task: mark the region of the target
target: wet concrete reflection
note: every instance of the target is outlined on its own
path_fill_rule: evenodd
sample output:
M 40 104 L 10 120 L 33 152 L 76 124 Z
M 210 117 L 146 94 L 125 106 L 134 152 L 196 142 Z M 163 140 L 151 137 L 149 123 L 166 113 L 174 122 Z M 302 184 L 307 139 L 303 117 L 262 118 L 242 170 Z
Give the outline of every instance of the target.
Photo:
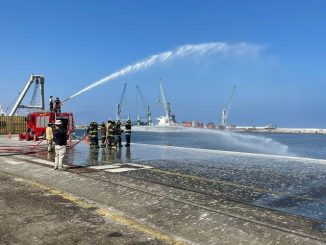
M 126 175 L 167 185 L 216 196 L 222 198 L 246 203 L 271 209 L 321 220 L 326 222 L 326 161 L 314 159 L 291 158 L 252 154 L 225 152 L 210 150 L 136 144 L 132 144 L 130 148 L 124 147 L 120 149 L 95 148 L 90 149 L 88 144 L 83 142 L 68 150 L 64 160 L 65 164 L 79 166 L 103 165 L 130 162 L 153 166 L 154 170 L 139 170 L 123 173 Z M 53 162 L 54 153 L 46 153 L 38 155 Z

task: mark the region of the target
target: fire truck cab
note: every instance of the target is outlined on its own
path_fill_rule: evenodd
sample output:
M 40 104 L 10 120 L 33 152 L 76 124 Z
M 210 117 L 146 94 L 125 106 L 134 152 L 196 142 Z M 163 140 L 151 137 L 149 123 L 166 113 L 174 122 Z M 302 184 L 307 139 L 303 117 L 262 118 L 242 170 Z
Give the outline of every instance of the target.
M 65 113 L 45 112 L 34 112 L 29 114 L 26 118 L 26 127 L 27 129 L 25 133 L 23 133 L 19 134 L 19 139 L 22 140 L 22 139 L 29 140 L 37 139 L 41 137 L 45 138 L 46 127 L 47 127 L 49 123 L 53 123 L 53 125 L 56 120 L 61 120 L 62 124 L 62 125 L 65 129 L 71 133 L 73 133 L 75 129 L 74 124 L 73 113 Z

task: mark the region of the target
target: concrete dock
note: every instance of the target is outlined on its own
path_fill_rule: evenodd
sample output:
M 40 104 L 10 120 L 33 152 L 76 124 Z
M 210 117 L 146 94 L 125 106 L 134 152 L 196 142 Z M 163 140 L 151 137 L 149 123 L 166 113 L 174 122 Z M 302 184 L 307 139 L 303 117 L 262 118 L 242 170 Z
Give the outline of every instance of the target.
M 322 160 L 286 158 L 222 152 L 193 150 L 136 144 L 120 150 L 98 149 L 91 149 L 83 141 L 68 150 L 65 159 L 65 171 L 53 171 L 53 153 L 48 154 L 45 150 L 45 142 L 19 142 L 14 135 L 11 139 L 1 135 L 0 140 L 0 221 L 0 244 L 191 244 L 326 244 L 325 188 L 316 189 L 320 185 L 325 187 L 322 176 L 326 171 L 326 163 Z M 316 181 L 308 188 L 304 181 L 308 178 Z M 272 163 L 261 168 L 260 161 Z M 283 169 L 282 174 L 277 171 L 279 163 Z

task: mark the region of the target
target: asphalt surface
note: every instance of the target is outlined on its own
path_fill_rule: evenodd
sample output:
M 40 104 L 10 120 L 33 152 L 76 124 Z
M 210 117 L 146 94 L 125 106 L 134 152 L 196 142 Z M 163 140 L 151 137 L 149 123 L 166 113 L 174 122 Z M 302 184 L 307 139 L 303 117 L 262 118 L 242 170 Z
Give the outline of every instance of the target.
M 213 181 L 206 176 L 198 175 L 175 168 L 171 169 L 162 167 L 168 163 L 161 160 L 141 161 L 119 161 L 115 158 L 112 162 L 102 165 L 83 167 L 68 166 L 64 171 L 52 171 L 53 162 L 50 155 L 48 160 L 29 154 L 16 154 L 12 153 L 0 155 L 0 190 L 1 194 L 0 209 L 0 242 L 6 244 L 177 244 L 326 244 L 326 225 L 324 221 L 252 204 L 250 201 L 266 194 L 265 186 L 251 187 L 227 180 Z M 7 145 L 8 141 L 0 138 L 0 145 Z M 273 189 L 266 193 L 272 196 L 277 194 Z M 10 142 L 11 146 L 16 144 L 15 140 Z M 65 158 L 71 160 L 71 155 Z

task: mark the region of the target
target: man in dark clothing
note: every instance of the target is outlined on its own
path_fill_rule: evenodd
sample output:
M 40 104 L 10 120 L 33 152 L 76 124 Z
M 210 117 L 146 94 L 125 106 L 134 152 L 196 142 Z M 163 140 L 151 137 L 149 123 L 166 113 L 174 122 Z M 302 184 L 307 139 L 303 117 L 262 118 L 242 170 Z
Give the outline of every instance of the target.
M 102 122 L 101 127 L 101 147 L 105 147 L 106 135 L 106 126 L 104 122 Z
M 50 112 L 53 112 L 54 106 L 54 102 L 52 96 L 50 96 L 49 102 Z
M 62 127 L 62 123 L 61 120 L 56 120 L 55 123 L 55 129 L 53 133 L 54 138 L 53 139 L 55 143 L 55 162 L 54 169 L 58 169 L 61 170 L 63 166 L 62 161 L 64 156 L 66 152 L 66 148 L 68 136 L 68 134 L 65 128 Z
M 54 102 L 54 111 L 57 113 L 61 113 L 61 102 L 59 98 L 57 97 Z
M 131 121 L 132 120 L 128 119 L 125 125 L 125 130 L 126 142 L 126 146 L 130 146 L 131 132 Z
M 114 131 L 112 123 L 111 119 L 110 121 L 109 119 L 106 125 L 106 143 L 107 147 L 111 148 L 113 142 L 114 136 Z
M 121 130 L 121 125 L 120 121 L 117 121 L 115 128 L 116 140 L 115 144 L 117 149 L 118 147 L 121 148 L 122 146 L 122 142 L 121 144 L 122 138 L 121 140 L 121 135 L 123 132 L 122 128 Z
M 87 133 L 88 137 L 90 140 L 90 147 L 93 148 L 95 147 L 96 149 L 98 146 L 98 124 L 95 122 L 91 122 L 88 128 L 87 129 Z

